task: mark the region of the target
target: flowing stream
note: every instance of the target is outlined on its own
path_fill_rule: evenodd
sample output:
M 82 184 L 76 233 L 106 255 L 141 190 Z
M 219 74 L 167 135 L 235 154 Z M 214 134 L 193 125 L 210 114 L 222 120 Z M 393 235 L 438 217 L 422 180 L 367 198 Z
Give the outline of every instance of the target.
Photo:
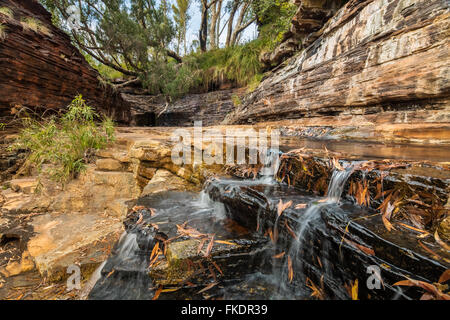
M 261 171 L 258 179 L 251 180 L 227 179 L 223 178 L 208 181 L 201 193 L 181 192 L 164 192 L 139 199 L 138 205 L 147 208 L 154 208 L 156 213 L 152 215 L 149 209 L 143 209 L 129 216 L 125 222 L 126 231 L 107 260 L 96 272 L 97 281 L 89 294 L 88 299 L 153 299 L 158 289 L 167 289 L 158 293 L 160 299 L 310 299 L 312 290 L 324 296 L 326 291 L 331 298 L 348 299 L 345 287 L 361 270 L 365 271 L 361 265 L 382 264 L 369 255 L 359 256 L 361 266 L 353 264 L 352 256 L 359 253 L 347 245 L 341 253 L 342 234 L 329 232 L 334 229 L 343 230 L 350 216 L 368 215 L 365 209 L 343 200 L 342 195 L 347 181 L 354 171 L 354 163 L 347 163 L 345 169 L 333 171 L 326 196 L 322 197 L 278 183 L 275 178 L 279 165 L 279 153 L 271 150 L 268 153 L 269 160 Z M 165 253 L 156 266 L 149 260 L 157 244 Z M 209 237 L 180 236 L 180 229 L 189 229 Z M 292 201 L 292 205 L 280 214 L 276 211 L 280 200 L 283 204 Z M 390 288 L 391 298 L 404 294 L 394 288 Z M 393 275 L 403 275 L 403 271 L 391 267 Z M 206 247 L 211 247 L 210 255 L 206 258 Z M 183 269 L 182 263 L 188 263 L 189 269 Z M 367 236 L 367 231 L 362 230 L 362 235 Z M 190 265 L 194 265 L 194 274 Z

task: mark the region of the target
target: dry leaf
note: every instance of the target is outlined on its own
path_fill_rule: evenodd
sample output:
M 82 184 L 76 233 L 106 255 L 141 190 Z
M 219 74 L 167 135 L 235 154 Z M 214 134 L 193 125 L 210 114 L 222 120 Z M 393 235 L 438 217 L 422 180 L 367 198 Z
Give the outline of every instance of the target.
M 156 292 L 155 293 L 155 294 L 152 300 L 157 300 L 159 297 L 163 289 L 163 287 L 164 286 L 160 285 Z
M 450 300 L 450 295 L 444 293 L 440 290 L 433 284 L 432 284 L 422 281 L 410 279 L 400 281 L 394 284 L 394 286 L 413 286 L 420 287 L 427 291 L 429 293 L 433 295 L 435 299 L 442 300 Z
M 307 204 L 297 204 L 295 207 L 295 209 L 303 209 L 307 207 Z
M 292 283 L 294 275 L 293 270 L 292 261 L 290 256 L 288 256 L 288 275 L 289 283 Z
M 285 252 L 283 252 L 281 253 L 276 255 L 271 258 L 275 259 L 279 259 L 282 258 L 285 254 Z
M 198 294 L 202 293 L 208 290 L 209 290 L 218 284 L 218 282 L 214 282 L 210 284 L 198 292 Z
M 214 238 L 215 236 L 213 235 L 209 244 L 207 248 L 204 256 L 207 257 L 209 257 L 211 253 L 214 243 Z
M 293 202 L 292 201 L 286 202 L 288 203 L 283 203 L 282 199 L 280 199 L 278 206 L 278 216 L 282 216 L 281 215 L 285 210 L 291 206 Z
M 358 300 L 358 279 L 356 279 L 353 284 L 351 288 L 352 298 L 352 300 Z
M 360 250 L 368 255 L 375 256 L 375 253 L 373 249 L 366 247 L 350 240 L 344 238 L 343 240 L 350 245 Z
M 450 251 L 450 246 L 448 246 L 445 242 L 441 240 L 438 234 L 438 231 L 436 231 L 434 235 L 434 237 L 437 243 L 445 249 L 445 250 Z
M 444 283 L 448 281 L 449 279 L 450 281 L 450 269 L 449 269 L 445 271 L 440 277 L 438 281 L 438 283 Z

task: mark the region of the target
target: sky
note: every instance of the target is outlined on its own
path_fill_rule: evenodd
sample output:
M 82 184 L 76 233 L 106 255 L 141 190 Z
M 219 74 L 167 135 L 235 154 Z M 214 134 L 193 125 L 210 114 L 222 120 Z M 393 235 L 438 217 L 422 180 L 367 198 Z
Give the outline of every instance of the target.
M 194 0 L 189 9 L 189 14 L 191 17 L 188 27 L 187 36 L 188 48 L 193 40 L 198 40 L 198 36 L 199 32 L 201 17 L 200 4 L 198 0 Z M 257 36 L 257 31 L 256 24 L 254 23 L 247 28 L 244 32 L 242 36 L 242 41 L 251 40 L 255 39 Z M 220 40 L 221 45 L 225 44 L 226 38 L 226 29 L 222 34 Z M 228 17 L 226 16 L 221 20 L 225 23 Z

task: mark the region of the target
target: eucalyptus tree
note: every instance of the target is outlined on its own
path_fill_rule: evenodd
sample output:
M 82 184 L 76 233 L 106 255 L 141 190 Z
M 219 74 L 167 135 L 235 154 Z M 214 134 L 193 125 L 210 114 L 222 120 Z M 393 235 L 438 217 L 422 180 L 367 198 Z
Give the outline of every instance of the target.
M 180 48 L 183 43 L 184 53 L 185 55 L 187 52 L 187 41 L 186 36 L 188 23 L 191 17 L 189 16 L 188 11 L 191 4 L 191 0 L 175 0 L 176 3 L 172 5 L 173 17 L 176 25 L 177 33 L 177 54 L 180 54 Z
M 152 67 L 157 63 L 166 61 L 171 58 L 178 62 L 183 61 L 177 53 L 169 49 L 169 45 L 175 37 L 175 28 L 167 12 L 169 8 L 164 0 L 158 6 L 156 0 L 41 0 L 58 16 L 56 20 L 61 22 L 61 26 L 69 33 L 79 48 L 99 62 L 128 76 L 141 77 L 152 71 Z M 71 18 L 76 11 L 78 22 L 77 28 L 71 28 L 63 23 Z

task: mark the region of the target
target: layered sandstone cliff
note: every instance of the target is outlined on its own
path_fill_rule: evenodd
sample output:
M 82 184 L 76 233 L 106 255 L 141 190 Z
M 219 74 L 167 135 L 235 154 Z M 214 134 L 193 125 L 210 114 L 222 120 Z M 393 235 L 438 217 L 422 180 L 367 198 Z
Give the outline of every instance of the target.
M 333 116 L 335 123 L 339 122 L 340 117 L 372 114 L 377 117 L 390 111 L 390 116 L 382 121 L 394 123 L 440 123 L 448 128 L 450 120 L 450 72 L 449 45 L 450 17 L 448 1 L 444 0 L 351 0 L 328 21 L 323 28 L 315 33 L 318 38 L 308 47 L 266 78 L 252 94 L 248 95 L 241 106 L 227 116 L 226 123 L 251 123 L 271 120 L 312 118 L 322 116 Z
M 128 123 L 130 119 L 130 113 L 129 104 L 122 99 L 112 88 L 100 81 L 98 72 L 89 66 L 82 55 L 71 43 L 69 36 L 51 24 L 51 16 L 36 0 L 0 0 L 0 7 L 6 7 L 10 9 L 7 14 L 0 12 L 0 23 L 3 36 L 0 36 L 0 117 L 6 117 L 10 115 L 12 109 L 23 107 L 42 110 L 65 108 L 77 94 L 82 94 L 85 99 L 100 112 L 108 115 L 121 123 Z

